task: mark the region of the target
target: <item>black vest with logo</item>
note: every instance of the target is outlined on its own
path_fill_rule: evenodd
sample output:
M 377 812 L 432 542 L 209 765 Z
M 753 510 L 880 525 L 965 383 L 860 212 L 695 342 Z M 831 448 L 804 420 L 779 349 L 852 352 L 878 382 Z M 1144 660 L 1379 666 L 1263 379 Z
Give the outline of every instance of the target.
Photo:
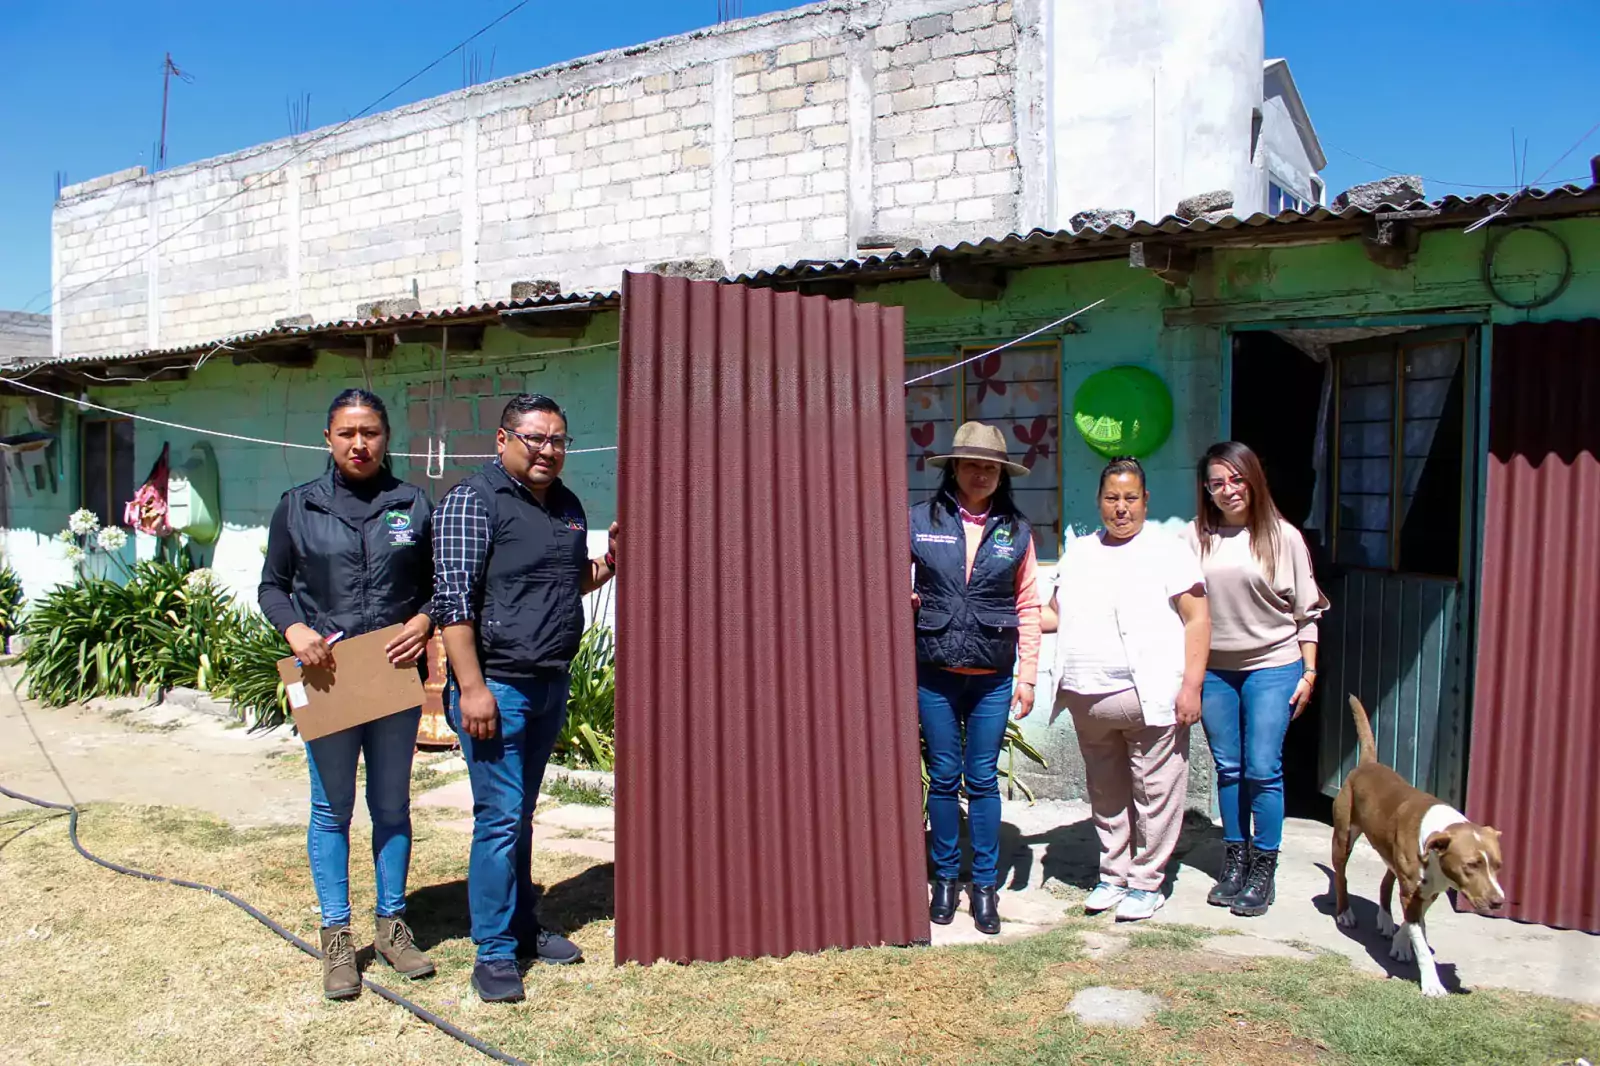
M 558 480 L 548 487 L 543 505 L 493 461 L 461 482 L 478 494 L 490 513 L 491 541 L 482 576 L 477 631 L 479 663 L 485 677 L 508 679 L 526 678 L 551 670 L 567 670 L 580 644 L 584 623 L 580 583 L 588 565 L 586 514 L 576 496 Z
M 1019 516 L 989 515 L 969 578 L 966 572 L 965 526 L 959 515 L 945 503 L 918 503 L 911 508 L 912 559 L 915 565 L 915 588 L 922 602 L 916 618 L 916 645 L 918 662 L 942 667 L 987 669 L 1010 674 L 1016 661 L 1019 619 L 1016 603 L 1016 577 L 1031 540 L 1031 525 Z
M 367 507 L 368 518 L 360 524 L 334 511 L 332 473 L 290 490 L 287 517 L 294 562 L 291 597 L 302 622 L 324 637 L 340 631 L 348 638 L 409 620 L 430 601 L 432 590 L 431 505 L 422 489 L 383 473 L 386 483 Z

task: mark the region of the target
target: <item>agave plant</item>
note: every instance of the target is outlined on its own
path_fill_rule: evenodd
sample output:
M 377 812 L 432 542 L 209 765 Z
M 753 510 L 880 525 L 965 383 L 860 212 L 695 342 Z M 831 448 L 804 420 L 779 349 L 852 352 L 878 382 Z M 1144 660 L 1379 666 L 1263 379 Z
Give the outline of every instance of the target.
M 20 577 L 9 565 L 0 566 L 0 642 L 19 632 L 25 601 L 25 595 Z
M 218 651 L 226 664 L 226 669 L 213 693 L 228 699 L 241 714 L 252 732 L 274 728 L 290 720 L 286 690 L 277 672 L 276 662 L 292 653 L 287 642 L 261 615 L 247 608 L 235 606 L 229 611 Z
M 563 764 L 610 771 L 614 768 L 615 694 L 616 685 L 614 636 L 610 627 L 597 623 L 586 628 L 572 663 L 567 722 L 556 744 L 554 757 Z
M 183 587 L 184 571 L 170 563 L 145 562 L 133 568 L 125 585 L 102 577 L 83 576 L 74 584 L 57 587 L 31 611 L 22 629 L 29 643 L 22 659 L 31 694 L 51 706 L 103 696 L 135 695 L 157 681 L 152 661 L 151 626 L 160 624 Z

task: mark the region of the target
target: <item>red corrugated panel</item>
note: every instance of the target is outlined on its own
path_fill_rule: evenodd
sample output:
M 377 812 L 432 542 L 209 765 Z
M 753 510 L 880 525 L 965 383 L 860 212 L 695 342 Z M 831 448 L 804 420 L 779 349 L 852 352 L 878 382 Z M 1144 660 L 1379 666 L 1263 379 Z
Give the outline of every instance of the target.
M 903 312 L 899 309 L 645 274 L 627 274 L 622 309 L 619 519 L 628 545 L 617 615 L 617 960 L 647 963 L 781 955 L 830 947 L 926 942 L 929 936 L 921 809 L 903 435 Z
M 1498 327 L 1494 333 L 1490 401 L 1490 449 L 1477 674 L 1467 788 L 1469 816 L 1502 829 L 1507 916 L 1559 927 L 1600 932 L 1600 617 L 1600 320 Z

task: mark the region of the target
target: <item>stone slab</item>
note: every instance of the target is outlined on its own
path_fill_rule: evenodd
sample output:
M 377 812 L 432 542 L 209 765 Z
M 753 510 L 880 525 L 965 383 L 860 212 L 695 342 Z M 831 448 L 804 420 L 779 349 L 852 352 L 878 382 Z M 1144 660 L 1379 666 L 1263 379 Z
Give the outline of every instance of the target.
M 1138 991 L 1101 986 L 1095 986 L 1081 991 L 1074 996 L 1067 1009 L 1083 1024 L 1094 1027 L 1127 1028 L 1140 1028 L 1164 1005 L 1159 997 Z
M 468 812 L 472 811 L 473 801 L 470 781 L 463 779 L 432 789 L 413 799 L 413 806 L 432 808 L 460 809 Z
M 540 808 L 535 815 L 536 822 L 572 830 L 582 831 L 615 828 L 615 813 L 613 808 L 575 804 L 567 804 L 546 810 Z
M 1091 960 L 1100 960 L 1112 957 L 1127 950 L 1129 943 L 1127 937 L 1092 930 L 1083 933 L 1080 938 L 1087 957 Z
M 615 860 L 615 846 L 609 842 L 573 837 L 562 837 L 542 841 L 539 846 L 546 850 L 573 854 L 610 862 Z
M 1200 950 L 1205 953 L 1244 958 L 1287 958 L 1303 960 L 1315 959 L 1314 954 L 1282 942 L 1249 935 L 1230 936 L 1221 935 L 1208 938 L 1200 946 Z

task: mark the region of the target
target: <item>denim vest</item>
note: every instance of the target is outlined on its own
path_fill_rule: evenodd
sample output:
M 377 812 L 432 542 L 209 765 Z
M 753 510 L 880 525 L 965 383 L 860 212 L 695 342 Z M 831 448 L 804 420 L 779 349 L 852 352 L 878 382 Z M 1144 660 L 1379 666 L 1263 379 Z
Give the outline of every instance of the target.
M 1016 578 L 1031 541 L 1031 525 L 1022 517 L 989 515 L 969 578 L 966 571 L 966 533 L 962 519 L 944 503 L 913 505 L 910 515 L 915 588 L 922 601 L 916 622 L 917 661 L 941 667 L 986 669 L 1009 674 L 1014 668 L 1017 654 L 1019 619 L 1016 601 Z

